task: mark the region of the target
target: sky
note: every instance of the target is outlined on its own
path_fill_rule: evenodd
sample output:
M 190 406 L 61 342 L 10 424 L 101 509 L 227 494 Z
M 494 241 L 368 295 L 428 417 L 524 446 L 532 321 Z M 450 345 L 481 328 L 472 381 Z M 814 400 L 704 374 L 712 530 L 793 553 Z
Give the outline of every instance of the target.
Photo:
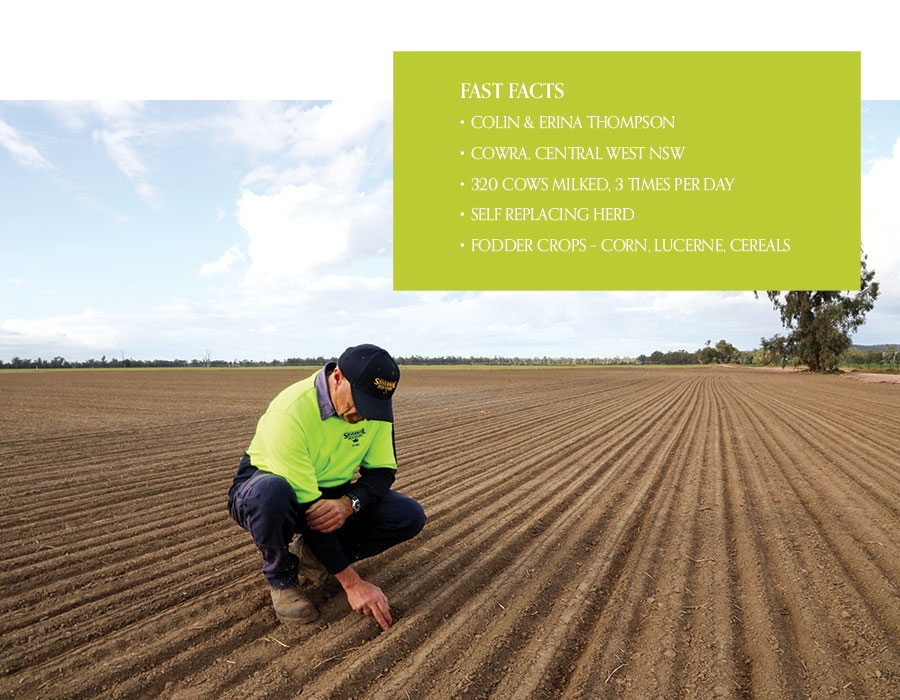
M 392 292 L 392 112 L 390 101 L 278 102 L 235 101 L 65 102 L 7 101 L 0 103 L 0 158 L 3 260 L 0 264 L 0 358 L 63 356 L 71 360 L 123 355 L 137 359 L 170 358 L 265 359 L 335 354 L 355 342 L 376 342 L 398 355 L 635 356 L 655 350 L 694 349 L 721 337 L 746 350 L 780 329 L 777 315 L 765 300 L 747 292 Z M 863 245 L 882 285 L 882 297 L 854 341 L 865 344 L 900 341 L 900 266 L 894 242 L 900 234 L 900 102 L 865 102 L 862 106 Z
M 215 80 L 180 83 L 162 90 L 150 75 L 173 76 L 207 65 L 181 63 L 180 46 L 197 53 L 190 31 L 170 48 L 171 61 L 141 48 L 140 41 L 86 25 L 80 34 L 43 27 L 57 54 L 66 52 L 66 41 L 88 49 L 42 68 L 47 54 L 39 42 L 5 42 L 4 52 L 16 52 L 37 74 L 0 92 L 0 359 L 64 356 L 71 360 L 107 357 L 253 360 L 339 354 L 347 345 L 376 342 L 397 355 L 438 355 L 632 357 L 655 350 L 695 349 L 723 338 L 745 350 L 783 329 L 768 301 L 747 292 L 400 292 L 392 291 L 392 103 L 359 86 L 366 69 L 382 71 L 391 48 L 425 48 L 386 36 L 370 61 L 354 62 L 352 85 L 316 73 L 317 83 L 282 67 L 271 88 L 271 71 L 258 70 L 268 51 L 294 49 L 267 37 L 239 55 L 257 57 L 239 76 L 228 35 L 235 28 L 224 21 L 209 37 L 222 60 L 212 78 L 229 68 L 240 89 L 223 91 Z M 874 310 L 853 340 L 861 345 L 900 341 L 900 101 L 862 102 L 861 182 L 863 244 L 883 290 Z M 102 83 L 80 83 L 91 71 L 68 70 L 93 59 L 92 48 L 112 40 L 138 42 L 130 61 L 110 63 Z M 242 100 L 130 100 L 136 96 L 211 97 L 210 93 L 241 95 Z M 334 98 L 315 101 L 257 101 L 258 93 Z M 163 32 L 163 20 L 148 14 L 146 22 Z M 497 39 L 491 48 L 519 49 Z M 535 39 L 530 48 L 556 49 Z M 101 100 L 72 101 L 72 93 Z M 275 35 L 285 30 L 268 22 Z

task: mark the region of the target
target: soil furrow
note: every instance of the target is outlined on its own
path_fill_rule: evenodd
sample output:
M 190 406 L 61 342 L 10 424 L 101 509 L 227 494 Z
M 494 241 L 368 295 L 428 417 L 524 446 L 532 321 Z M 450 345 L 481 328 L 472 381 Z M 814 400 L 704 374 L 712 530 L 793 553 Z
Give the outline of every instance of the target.
M 355 566 L 362 576 L 386 590 L 396 622 L 387 633 L 350 610 L 344 595 L 329 598 L 306 586 L 321 615 L 313 625 L 287 626 L 276 622 L 253 543 L 225 511 L 226 491 L 258 418 L 278 391 L 311 370 L 0 373 L 0 544 L 0 697 L 72 699 L 194 698 L 415 698 L 766 699 L 900 697 L 900 457 L 900 393 L 897 386 L 802 374 L 711 367 L 436 370 L 405 369 L 395 405 L 399 473 L 395 487 L 422 502 L 428 516 L 427 528 L 413 540 Z
M 535 562 L 532 568 L 539 566 L 538 562 L 543 561 L 549 548 L 557 548 L 568 551 L 564 548 L 556 546 L 557 532 L 562 536 L 568 536 L 570 527 L 568 519 L 561 521 L 557 518 L 550 526 L 544 528 L 538 533 L 531 532 L 534 544 L 530 545 L 530 549 L 540 547 L 541 556 L 530 555 Z M 464 609 L 473 611 L 463 617 L 468 622 L 477 618 L 477 611 L 492 610 L 502 610 L 508 601 L 501 603 L 493 599 L 500 594 L 502 598 L 503 591 L 492 587 L 489 591 L 478 594 L 473 593 L 482 588 L 482 584 L 467 587 L 474 592 L 462 598 L 468 601 Z M 445 659 L 453 656 L 447 652 L 455 645 L 454 639 L 465 639 L 466 635 L 459 633 L 454 627 L 447 630 L 449 636 L 441 634 L 429 640 L 428 649 L 423 649 L 417 653 L 432 657 L 437 649 L 441 650 L 440 658 Z M 569 487 L 572 494 L 580 494 L 576 502 L 581 502 L 585 497 L 585 488 L 598 489 L 598 484 L 590 487 L 577 482 Z M 426 590 L 432 586 L 432 582 L 427 579 L 437 573 L 441 573 L 445 566 L 445 561 L 440 566 L 425 574 L 422 583 Z M 545 513 L 538 510 L 531 519 L 548 523 L 551 517 L 557 517 L 552 510 Z M 526 541 L 522 536 L 517 536 L 515 530 L 501 539 L 509 541 Z M 521 578 L 521 571 L 518 575 L 506 573 L 503 577 L 504 582 L 515 581 Z M 454 584 L 454 588 L 471 583 L 470 576 L 465 579 L 457 579 Z M 460 566 L 451 561 L 451 570 L 469 571 L 471 566 Z M 489 531 L 484 542 L 498 541 Z M 431 603 L 440 610 L 440 602 L 432 598 Z M 478 542 L 473 542 L 472 549 L 480 549 Z M 451 601 L 451 609 L 458 608 L 458 604 Z M 355 678 L 357 683 L 359 682 L 357 675 L 351 674 L 351 678 Z M 568 495 L 562 492 L 559 496 L 564 499 Z M 577 513 L 579 509 L 575 508 L 568 512 Z M 605 484 L 606 478 L 600 480 L 600 485 Z M 496 625 L 497 621 L 492 619 L 491 626 Z M 463 654 L 465 649 L 460 649 L 458 653 Z M 517 560 L 521 559 L 523 555 L 518 555 Z M 493 608 L 496 602 L 498 608 Z M 617 498 L 612 501 L 617 503 Z M 476 573 L 480 575 L 480 569 Z M 474 600 L 470 600 L 474 594 Z
M 840 693 L 845 697 L 853 697 L 857 694 L 852 685 L 855 673 L 842 654 L 839 633 L 833 626 L 841 618 L 833 619 L 833 624 L 826 623 L 827 608 L 821 608 L 822 586 L 828 584 L 820 581 L 815 569 L 818 558 L 825 553 L 819 542 L 806 536 L 808 546 L 802 551 L 793 544 L 789 533 L 809 533 L 810 523 L 799 514 L 802 510 L 790 496 L 790 485 L 778 465 L 778 451 L 767 448 L 764 441 L 755 451 L 758 466 L 757 503 L 764 504 L 764 510 L 779 523 L 774 533 L 763 540 L 763 544 L 780 565 L 772 568 L 780 575 L 776 586 L 782 594 L 783 614 L 791 640 L 791 650 L 797 654 L 807 686 L 805 693 Z M 732 396 L 732 402 L 744 415 L 749 423 L 760 430 L 756 415 L 763 408 L 760 404 L 747 402 L 736 396 Z M 806 556 L 806 550 L 815 548 L 817 556 Z M 822 649 L 832 658 L 825 664 Z M 797 572 L 800 576 L 791 576 L 790 572 Z

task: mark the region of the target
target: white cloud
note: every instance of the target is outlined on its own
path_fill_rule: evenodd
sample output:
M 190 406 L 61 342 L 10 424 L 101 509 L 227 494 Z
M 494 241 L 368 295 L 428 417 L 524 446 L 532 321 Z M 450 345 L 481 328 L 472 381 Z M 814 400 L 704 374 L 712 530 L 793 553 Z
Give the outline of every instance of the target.
M 863 243 L 871 264 L 877 269 L 879 279 L 895 281 L 900 277 L 900 217 L 900 138 L 893 146 L 892 157 L 877 159 L 868 173 L 862 175 L 862 221 Z M 893 291 L 900 293 L 900 288 Z
M 95 101 L 87 103 L 87 107 L 101 117 L 107 124 L 129 124 L 142 119 L 145 109 L 145 103 L 141 101 L 125 100 L 112 100 L 108 101 Z
M 141 119 L 145 107 L 143 102 L 137 101 L 97 101 L 75 100 L 46 101 L 44 104 L 64 127 L 71 130 L 81 130 L 86 128 L 89 122 L 99 120 L 108 127 L 120 127 L 131 124 Z
M 57 348 L 60 353 L 66 348 L 90 348 L 115 346 L 119 336 L 119 332 L 114 321 L 95 310 L 87 310 L 81 314 L 74 316 L 62 316 L 39 319 L 6 319 L 0 325 L 0 349 L 12 348 L 17 352 L 22 353 L 22 348 L 40 346 Z
M 262 285 L 227 285 L 205 298 L 176 300 L 141 313 L 6 322 L 0 329 L 0 356 L 16 354 L 28 357 L 62 355 L 71 360 L 121 352 L 138 359 L 199 357 L 209 347 L 215 357 L 265 359 L 338 353 L 350 344 L 373 341 L 400 355 L 611 356 L 635 356 L 658 349 L 697 349 L 710 335 L 713 342 L 723 337 L 743 349 L 753 348 L 761 335 L 770 335 L 778 330 L 777 316 L 762 298 L 751 307 L 735 309 L 717 305 L 714 292 L 706 305 L 686 315 L 619 313 L 617 296 L 603 292 L 393 292 L 390 278 L 336 274 L 310 275 L 309 282 Z
M 292 152 L 296 157 L 303 158 L 326 156 L 351 148 L 354 144 L 365 143 L 377 148 L 391 148 L 392 103 L 388 102 L 358 102 L 336 101 L 321 106 L 317 106 L 303 112 L 298 117 L 296 122 L 297 130 Z
M 284 186 L 272 194 L 257 195 L 245 190 L 238 201 L 238 221 L 248 234 L 248 247 L 251 265 L 246 277 L 249 284 L 282 279 L 303 279 L 312 269 L 341 262 L 349 266 L 355 258 L 372 256 L 391 247 L 392 182 L 386 182 L 368 194 L 315 184 Z
M 84 104 L 87 103 L 72 101 L 47 101 L 44 104 L 61 124 L 67 129 L 74 131 L 80 131 L 86 127 L 85 112 Z
M 285 106 L 274 102 L 239 102 L 234 113 L 220 120 L 233 139 L 256 153 L 282 155 L 286 153 L 294 158 L 302 159 L 330 157 L 344 150 L 351 150 L 355 145 L 362 144 L 390 154 L 391 141 L 392 103 L 388 101 L 380 102 L 337 101 L 324 104 Z
M 153 186 L 147 183 L 141 183 L 137 185 L 136 191 L 141 200 L 150 207 L 154 209 L 159 209 L 159 202 L 156 190 Z
M 4 121 L 0 119 L 0 145 L 8 151 L 16 161 L 28 168 L 34 170 L 53 170 L 52 164 L 43 157 L 36 147 L 30 144 L 19 131 Z
M 339 152 L 326 159 L 318 159 L 316 164 L 305 161 L 294 167 L 279 168 L 272 164 L 265 164 L 253 170 L 242 179 L 241 186 L 248 187 L 261 184 L 268 192 L 292 184 L 299 185 L 313 183 L 353 190 L 359 187 L 366 176 L 377 162 L 363 147 L 356 147 L 351 150 Z
M 81 102 L 68 105 L 56 103 L 54 109 L 64 122 L 75 128 L 83 127 L 87 118 L 92 117 L 99 119 L 105 127 L 92 130 L 92 139 L 102 144 L 113 163 L 135 186 L 137 195 L 150 208 L 159 209 L 159 194 L 149 181 L 151 173 L 138 153 L 139 145 L 149 139 L 171 132 L 176 132 L 188 127 L 177 124 L 161 124 L 148 121 L 144 115 L 144 102 Z
M 234 113 L 221 118 L 220 123 L 235 141 L 254 152 L 266 154 L 279 153 L 283 150 L 294 129 L 292 122 L 294 116 L 302 109 L 290 108 L 286 110 L 278 102 L 258 102 L 242 101 L 237 103 Z
M 364 293 L 379 292 L 391 292 L 393 287 L 392 279 L 384 277 L 362 277 L 346 275 L 325 275 L 314 279 L 304 286 L 310 291 L 321 292 L 332 295 L 337 293 L 350 292 Z
M 201 266 L 200 272 L 201 276 L 209 276 L 221 274 L 229 270 L 236 263 L 241 261 L 244 257 L 236 244 L 225 251 L 219 260 L 211 263 L 206 263 Z
M 135 132 L 131 130 L 120 130 L 116 131 L 106 130 L 94 130 L 93 135 L 94 139 L 102 143 L 111 159 L 120 171 L 130 179 L 134 180 L 148 173 L 147 169 L 140 160 L 130 142 L 135 137 Z
M 894 145 L 891 157 L 876 160 L 869 172 L 862 175 L 861 194 L 862 238 L 864 250 L 868 257 L 868 267 L 876 271 L 876 279 L 880 285 L 881 293 L 865 325 L 855 337 L 855 342 L 866 343 L 899 342 L 900 334 L 900 242 L 900 165 L 900 138 Z
M 93 132 L 94 140 L 102 143 L 108 155 L 119 170 L 134 183 L 139 198 L 149 207 L 155 209 L 159 209 L 159 198 L 156 190 L 147 180 L 150 174 L 148 169 L 138 155 L 134 142 L 141 137 L 140 133 L 130 128 L 116 130 L 98 129 Z
M 247 251 L 251 262 L 244 281 L 250 286 L 283 282 L 301 282 L 308 288 L 327 274 L 356 275 L 353 269 L 369 258 L 386 259 L 391 249 L 392 219 L 391 144 L 391 103 L 337 103 L 284 107 L 270 103 L 243 103 L 226 121 L 232 137 L 250 148 L 273 154 L 242 179 L 242 191 L 237 204 L 237 219 L 248 235 Z

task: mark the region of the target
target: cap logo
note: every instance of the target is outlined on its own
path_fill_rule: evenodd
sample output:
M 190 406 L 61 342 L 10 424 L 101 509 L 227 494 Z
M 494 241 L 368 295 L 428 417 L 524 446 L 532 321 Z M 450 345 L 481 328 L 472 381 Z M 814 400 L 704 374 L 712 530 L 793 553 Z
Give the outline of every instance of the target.
M 396 386 L 397 382 L 395 381 L 391 381 L 376 377 L 374 381 L 375 386 L 380 390 L 389 392 L 394 390 Z

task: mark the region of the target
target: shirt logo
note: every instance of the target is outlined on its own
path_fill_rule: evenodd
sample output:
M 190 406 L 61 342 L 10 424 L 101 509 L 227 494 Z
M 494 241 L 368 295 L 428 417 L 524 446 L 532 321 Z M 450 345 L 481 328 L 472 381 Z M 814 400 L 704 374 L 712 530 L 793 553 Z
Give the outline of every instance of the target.
M 377 388 L 383 391 L 392 391 L 395 389 L 397 382 L 384 379 L 376 377 L 374 380 L 374 383 Z
M 365 428 L 354 431 L 348 431 L 343 433 L 343 439 L 351 440 L 351 444 L 358 447 L 360 438 L 366 434 Z

